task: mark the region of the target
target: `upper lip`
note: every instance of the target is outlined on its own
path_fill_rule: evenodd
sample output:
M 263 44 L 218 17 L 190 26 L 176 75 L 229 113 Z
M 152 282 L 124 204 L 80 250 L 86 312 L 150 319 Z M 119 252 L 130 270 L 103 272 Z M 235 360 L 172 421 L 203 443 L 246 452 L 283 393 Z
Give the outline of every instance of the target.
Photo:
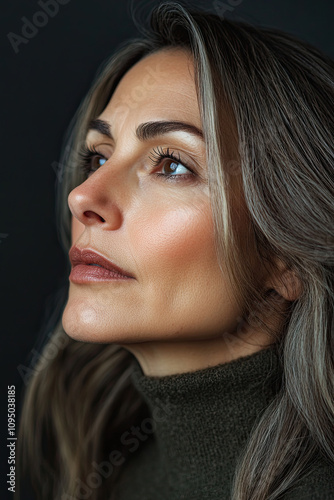
M 73 267 L 80 264 L 84 264 L 86 265 L 93 264 L 97 264 L 106 269 L 116 272 L 121 275 L 132 278 L 134 277 L 133 275 L 123 269 L 104 257 L 92 250 L 87 248 L 80 248 L 74 245 L 69 252 L 69 256 L 71 263 Z

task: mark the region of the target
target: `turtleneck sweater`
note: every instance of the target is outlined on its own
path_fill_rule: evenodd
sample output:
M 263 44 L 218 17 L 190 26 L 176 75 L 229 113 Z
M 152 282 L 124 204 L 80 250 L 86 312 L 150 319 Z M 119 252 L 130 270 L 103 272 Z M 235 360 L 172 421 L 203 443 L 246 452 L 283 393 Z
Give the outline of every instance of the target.
M 116 500 L 231 500 L 232 482 L 237 460 L 244 448 L 253 428 L 279 391 L 282 379 L 282 370 L 275 345 L 250 355 L 225 363 L 190 372 L 161 376 L 149 376 L 144 374 L 137 360 L 133 360 L 132 382 L 147 404 L 152 418 L 145 418 L 138 427 L 131 432 L 131 453 L 117 488 Z M 309 475 L 300 481 L 290 493 L 281 498 L 285 500 L 334 500 L 334 468 L 320 458 Z

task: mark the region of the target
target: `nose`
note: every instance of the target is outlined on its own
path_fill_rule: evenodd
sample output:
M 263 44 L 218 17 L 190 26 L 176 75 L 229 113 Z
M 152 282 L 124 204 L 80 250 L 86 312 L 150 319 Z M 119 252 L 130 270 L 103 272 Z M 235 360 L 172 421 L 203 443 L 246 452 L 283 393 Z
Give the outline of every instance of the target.
M 120 190 L 118 190 L 118 195 L 116 200 L 116 194 L 115 177 L 111 178 L 111 166 L 106 164 L 95 172 L 82 183 L 72 190 L 68 197 L 68 205 L 74 217 L 86 226 L 99 226 L 105 230 L 114 230 L 119 228 L 122 224 L 124 207 L 121 207 L 121 199 Z

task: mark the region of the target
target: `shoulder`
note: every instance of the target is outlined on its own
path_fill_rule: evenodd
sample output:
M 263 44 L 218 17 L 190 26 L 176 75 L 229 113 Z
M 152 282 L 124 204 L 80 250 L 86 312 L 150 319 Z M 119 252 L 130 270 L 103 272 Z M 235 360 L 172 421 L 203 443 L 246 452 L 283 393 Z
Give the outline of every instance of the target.
M 282 500 L 334 500 L 334 464 L 331 464 L 323 458 L 320 458 L 306 470 L 304 475 L 297 481 L 292 489 L 283 496 Z

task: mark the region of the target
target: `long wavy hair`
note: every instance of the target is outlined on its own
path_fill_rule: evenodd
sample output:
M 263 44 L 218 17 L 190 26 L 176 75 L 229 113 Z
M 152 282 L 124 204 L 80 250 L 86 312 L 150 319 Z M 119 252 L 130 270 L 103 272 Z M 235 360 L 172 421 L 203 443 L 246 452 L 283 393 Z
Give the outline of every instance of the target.
M 209 184 L 218 259 L 226 264 L 237 299 L 246 306 L 247 323 L 267 326 L 277 350 L 283 371 L 281 388 L 270 405 L 259 418 L 238 461 L 233 482 L 232 500 L 275 500 L 292 487 L 298 479 L 307 474 L 309 464 L 318 454 L 334 465 L 334 235 L 334 173 L 333 142 L 334 120 L 334 64 L 329 58 L 310 45 L 278 30 L 251 26 L 246 23 L 224 19 L 213 13 L 188 8 L 178 3 L 164 2 L 152 10 L 149 25 L 142 27 L 141 36 L 120 45 L 112 57 L 104 64 L 71 124 L 59 170 L 58 208 L 60 237 L 66 254 L 70 247 L 70 212 L 67 205 L 68 192 L 84 180 L 78 168 L 78 152 L 85 139 L 89 122 L 103 111 L 121 77 L 140 59 L 161 49 L 177 48 L 188 51 L 194 58 L 195 80 L 206 143 Z M 117 448 L 129 462 L 132 454 L 121 444 L 120 437 L 125 430 L 149 416 L 148 408 L 131 383 L 133 355 L 118 345 L 90 344 L 71 340 L 63 330 L 60 319 L 32 371 L 23 404 L 18 443 L 21 476 L 28 475 L 39 499 L 77 498 L 75 491 L 96 469 L 93 464 L 105 462 L 111 449 Z M 263 261 L 274 266 L 277 258 L 296 274 L 302 285 L 302 291 L 296 300 L 286 301 L 280 331 L 272 331 L 263 319 L 261 312 L 269 309 L 278 313 L 282 304 L 274 290 L 264 294 L 250 273 L 244 240 L 254 247 Z M 238 177 L 242 179 L 242 190 L 249 219 L 249 237 L 239 234 L 232 212 L 231 182 Z M 125 464 L 102 476 L 98 487 L 91 487 L 90 499 L 97 500 L 113 499 L 114 486 L 127 469 Z M 233 156 L 225 137 L 226 113 L 235 126 L 238 156 Z

